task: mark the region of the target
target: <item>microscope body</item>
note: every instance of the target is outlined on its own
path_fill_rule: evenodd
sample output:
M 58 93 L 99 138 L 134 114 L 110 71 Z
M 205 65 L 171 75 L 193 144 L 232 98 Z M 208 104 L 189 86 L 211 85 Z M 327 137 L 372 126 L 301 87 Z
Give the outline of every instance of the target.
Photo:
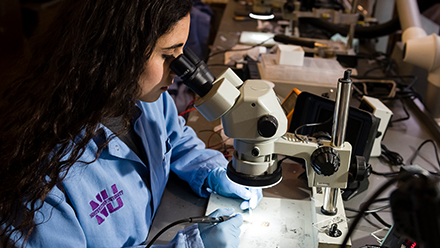
M 348 101 L 351 94 L 351 82 L 349 78 L 351 71 L 347 71 L 339 81 L 333 120 L 332 141 L 319 140 L 287 132 L 288 126 L 287 118 L 275 93 L 269 83 L 263 80 L 248 80 L 244 82 L 229 68 L 215 79 L 207 68 L 205 63 L 195 56 L 190 50 L 186 49 L 183 54 L 171 62 L 170 67 L 183 81 L 183 82 L 200 97 L 193 103 L 200 113 L 209 121 L 221 118 L 225 135 L 234 140 L 234 152 L 232 160 L 228 165 L 227 174 L 229 179 L 239 184 L 249 187 L 270 187 L 280 182 L 282 178 L 281 166 L 278 161 L 278 155 L 304 158 L 308 182 L 308 186 L 312 188 L 312 206 L 314 229 L 320 247 L 334 247 L 341 242 L 341 233 L 346 233 L 348 227 L 345 218 L 345 214 L 339 189 L 347 187 L 351 156 L 351 145 L 344 141 L 346 120 L 348 115 Z
M 308 183 L 309 187 L 347 188 L 351 151 L 351 145 L 345 141 L 341 147 L 332 146 L 331 142 L 292 134 L 287 132 L 287 120 L 278 98 L 269 83 L 263 80 L 248 80 L 243 83 L 232 70 L 228 69 L 213 83 L 213 87 L 206 95 L 195 102 L 196 107 L 207 120 L 211 121 L 221 117 L 225 135 L 234 140 L 234 153 L 231 163 L 228 167 L 228 175 L 230 179 L 240 184 L 252 187 L 270 187 L 281 181 L 281 169 L 278 164 L 278 155 L 282 155 L 301 158 L 305 160 Z M 339 163 L 336 167 L 328 168 L 314 168 L 313 163 L 314 153 L 320 153 L 320 148 L 330 147 L 338 155 Z M 324 156 L 324 160 L 331 159 Z

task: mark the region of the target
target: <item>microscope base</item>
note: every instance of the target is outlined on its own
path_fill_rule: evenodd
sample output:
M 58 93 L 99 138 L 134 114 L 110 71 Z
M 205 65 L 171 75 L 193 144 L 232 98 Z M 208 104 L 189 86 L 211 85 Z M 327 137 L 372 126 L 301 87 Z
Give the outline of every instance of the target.
M 324 192 L 323 188 L 313 187 L 312 190 L 312 208 L 314 204 L 314 209 L 312 210 L 314 233 L 315 236 L 318 241 L 318 248 L 333 248 L 340 247 L 348 231 L 348 226 L 344 208 L 343 203 L 342 197 L 340 193 L 337 194 L 337 212 L 334 216 L 326 215 L 321 212 L 321 208 L 323 204 Z M 333 224 L 337 224 L 337 231 L 332 235 L 337 237 L 332 237 L 330 229 Z M 351 247 L 351 240 L 349 240 L 346 247 Z

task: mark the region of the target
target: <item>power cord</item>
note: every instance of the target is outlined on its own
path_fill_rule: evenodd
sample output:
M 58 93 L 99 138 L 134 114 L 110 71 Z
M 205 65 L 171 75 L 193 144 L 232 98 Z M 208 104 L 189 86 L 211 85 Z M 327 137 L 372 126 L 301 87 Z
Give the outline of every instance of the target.
M 402 156 L 398 153 L 390 150 L 383 144 L 381 144 L 381 150 L 382 148 L 381 157 L 384 159 L 391 165 L 395 166 L 400 165 L 404 165 L 404 160 Z
M 436 157 L 437 161 L 437 162 L 440 168 L 440 162 L 438 150 L 437 144 L 433 140 L 429 139 L 427 140 L 426 140 L 422 143 L 419 146 L 416 151 L 414 155 L 410 161 L 410 164 L 413 164 L 414 159 L 417 157 L 419 152 L 423 146 L 427 143 L 432 143 L 434 147 Z
M 377 190 L 374 193 L 363 205 L 359 211 L 358 215 L 356 217 L 351 223 L 350 227 L 347 233 L 344 238 L 343 242 L 340 247 L 345 248 L 349 238 L 351 236 L 360 220 L 373 202 L 375 201 L 375 199 L 389 187 L 400 180 L 405 180 L 415 175 L 417 173 L 411 172 L 407 172 L 409 173 L 404 173 L 397 176 L 388 181 L 384 184 Z
M 391 225 L 382 219 L 377 213 L 387 209 L 391 207 L 388 203 L 387 205 L 381 206 L 374 209 L 367 209 L 364 213 L 364 217 L 370 214 L 378 221 L 383 225 L 386 227 L 390 228 L 392 226 Z M 380 198 L 374 200 L 373 203 L 385 201 L 389 201 L 389 198 Z M 361 211 L 356 209 L 346 207 L 345 210 L 348 211 L 359 213 Z M 378 227 L 377 226 L 369 220 L 365 218 L 365 220 L 374 226 Z M 351 217 L 346 217 L 349 218 L 353 218 L 357 216 L 353 216 Z M 362 206 L 364 203 L 361 204 L 361 205 Z
M 299 130 L 305 127 L 317 126 L 324 125 L 330 122 L 334 118 L 330 118 L 325 121 L 320 123 L 308 123 L 301 125 L 297 128 L 294 130 L 294 134 L 296 138 L 302 141 L 306 141 L 307 140 L 298 136 L 298 130 Z
M 390 150 L 383 144 L 381 144 L 382 151 L 381 156 L 382 160 L 383 159 L 389 164 L 393 166 L 405 166 L 403 157 L 398 153 Z M 424 145 L 428 143 L 432 143 L 434 147 L 434 150 L 439 168 L 440 170 L 440 158 L 438 150 L 438 147 L 435 141 L 428 139 L 421 143 L 415 152 L 410 161 L 409 164 L 412 165 L 415 159 L 418 155 L 421 149 Z M 385 176 L 394 176 L 398 174 L 400 172 L 384 172 L 386 173 L 377 172 L 371 169 L 371 173 L 376 175 Z M 432 171 L 428 171 L 432 174 L 439 174 L 439 172 Z
M 145 248 L 149 248 L 164 232 L 173 227 L 179 224 L 188 223 L 198 223 L 217 224 L 227 220 L 231 218 L 230 216 L 210 217 L 211 216 L 203 216 L 199 217 L 191 217 L 184 219 L 179 220 L 172 223 L 168 225 L 158 232 L 151 240 L 147 245 L 147 239 L 140 245 L 146 245 Z

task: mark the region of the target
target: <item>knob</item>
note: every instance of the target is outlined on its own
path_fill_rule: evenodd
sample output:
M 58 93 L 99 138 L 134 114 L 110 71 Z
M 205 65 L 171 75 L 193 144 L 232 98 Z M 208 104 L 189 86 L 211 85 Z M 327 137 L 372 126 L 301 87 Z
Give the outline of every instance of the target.
M 270 115 L 264 115 L 266 116 L 262 116 L 258 121 L 257 125 L 258 133 L 263 137 L 268 138 L 274 136 L 277 130 L 278 126 L 278 122 L 276 118 L 274 116 Z
M 320 175 L 329 176 L 335 173 L 339 168 L 340 164 L 340 160 L 338 152 L 333 148 L 331 147 L 327 147 L 323 146 L 325 147 L 320 147 L 313 152 L 311 156 L 311 165 L 315 172 Z

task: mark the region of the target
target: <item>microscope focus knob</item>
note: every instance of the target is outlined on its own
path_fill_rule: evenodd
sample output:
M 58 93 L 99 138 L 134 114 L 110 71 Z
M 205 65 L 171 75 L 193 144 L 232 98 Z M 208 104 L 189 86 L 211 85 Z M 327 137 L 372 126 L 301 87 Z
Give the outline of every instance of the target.
M 258 121 L 257 125 L 258 133 L 263 137 L 268 138 L 273 136 L 276 134 L 278 127 L 278 122 L 276 118 L 274 116 L 270 115 L 264 115 L 266 116 L 262 116 Z
M 329 176 L 335 173 L 339 168 L 340 164 L 340 160 L 338 152 L 333 148 L 324 146 L 325 147 L 320 147 L 313 152 L 311 156 L 310 162 L 312 167 L 315 171 L 316 173 L 320 175 Z

